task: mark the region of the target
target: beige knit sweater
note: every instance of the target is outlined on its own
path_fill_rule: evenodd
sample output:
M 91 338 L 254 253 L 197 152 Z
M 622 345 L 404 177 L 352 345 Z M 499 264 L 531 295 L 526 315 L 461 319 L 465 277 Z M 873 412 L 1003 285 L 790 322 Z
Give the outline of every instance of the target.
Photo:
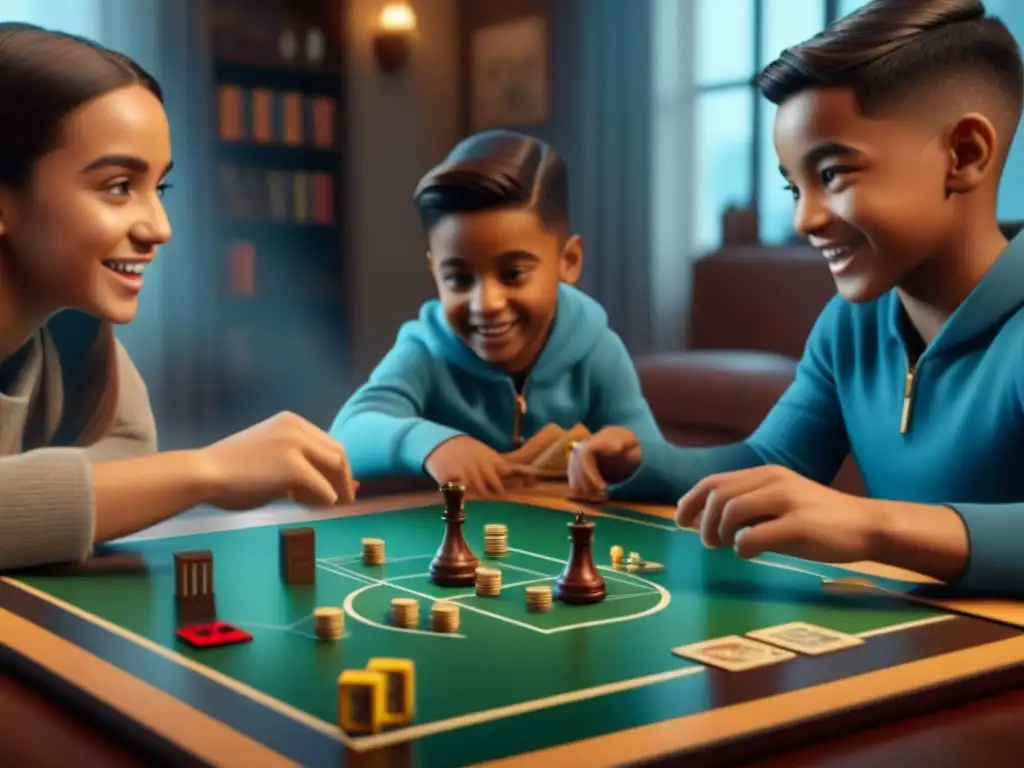
M 90 463 L 134 456 L 156 451 L 156 429 L 146 386 L 122 345 L 116 344 L 120 395 L 116 417 L 104 437 L 87 448 L 41 448 L 23 452 L 23 437 L 28 417 L 37 403 L 44 409 L 47 434 L 53 434 L 62 415 L 63 387 L 58 352 L 46 329 L 34 337 L 30 353 L 7 393 L 0 392 L 0 571 L 21 567 L 82 560 L 92 552 L 94 532 L 94 502 Z

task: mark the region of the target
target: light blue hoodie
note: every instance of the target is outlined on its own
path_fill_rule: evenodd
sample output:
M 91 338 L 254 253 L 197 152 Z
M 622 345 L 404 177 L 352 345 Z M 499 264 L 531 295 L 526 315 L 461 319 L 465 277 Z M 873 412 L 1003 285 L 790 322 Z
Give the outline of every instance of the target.
M 501 452 L 513 450 L 518 394 L 511 375 L 480 359 L 450 328 L 439 300 L 425 302 L 417 319 L 403 325 L 392 348 L 369 377 L 340 410 L 329 433 L 344 445 L 356 478 L 421 474 L 425 460 L 440 444 L 457 435 L 468 435 Z M 520 435 L 526 439 L 551 422 L 568 429 L 580 422 L 593 432 L 609 425 L 623 425 L 645 440 L 656 440 L 662 436 L 641 390 L 633 363 L 621 338 L 608 327 L 607 314 L 600 304 L 574 287 L 561 284 L 558 296 L 558 311 L 549 338 L 522 390 L 527 410 L 520 418 Z

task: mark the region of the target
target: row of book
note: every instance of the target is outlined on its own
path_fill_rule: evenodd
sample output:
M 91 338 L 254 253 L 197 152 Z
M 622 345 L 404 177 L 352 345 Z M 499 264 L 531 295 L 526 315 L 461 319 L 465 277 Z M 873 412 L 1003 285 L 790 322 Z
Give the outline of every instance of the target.
M 292 91 L 280 92 L 266 88 L 247 89 L 236 85 L 221 85 L 219 89 L 218 110 L 218 137 L 225 141 L 312 147 L 325 149 L 334 148 L 336 140 L 337 105 L 335 98 L 303 94 Z
M 293 171 L 246 167 L 225 163 L 219 167 L 219 197 L 222 215 L 235 219 L 286 222 L 305 224 L 333 224 L 335 220 L 334 178 L 326 172 Z

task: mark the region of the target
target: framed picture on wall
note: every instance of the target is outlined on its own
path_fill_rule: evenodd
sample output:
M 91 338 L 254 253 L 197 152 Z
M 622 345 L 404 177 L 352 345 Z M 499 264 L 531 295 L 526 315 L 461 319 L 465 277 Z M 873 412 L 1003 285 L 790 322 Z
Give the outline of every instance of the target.
M 543 123 L 548 120 L 548 71 L 547 24 L 544 16 L 531 16 L 482 28 L 473 32 L 471 40 L 470 81 L 471 131 L 477 131 L 497 127 L 519 126 Z

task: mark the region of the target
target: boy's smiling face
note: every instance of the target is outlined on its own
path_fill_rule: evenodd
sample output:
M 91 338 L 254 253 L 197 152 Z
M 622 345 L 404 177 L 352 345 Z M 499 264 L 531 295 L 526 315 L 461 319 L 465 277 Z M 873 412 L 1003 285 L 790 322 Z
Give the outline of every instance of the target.
M 561 235 L 545 228 L 536 212 L 521 208 L 501 208 L 475 212 L 447 215 L 429 233 L 429 261 L 447 319 L 455 333 L 482 359 L 514 375 L 527 371 L 539 356 L 556 315 L 559 282 L 573 284 L 579 279 L 583 257 L 580 238 L 573 236 L 563 245 Z
M 958 155 L 953 145 L 957 138 L 926 119 L 902 117 L 869 118 L 860 113 L 852 90 L 811 88 L 793 96 L 779 107 L 774 126 L 775 143 L 782 171 L 795 198 L 794 226 L 827 260 L 841 296 L 853 302 L 872 301 L 906 279 L 928 256 L 940 250 L 949 237 L 958 209 L 956 198 L 950 194 L 950 173 Z

